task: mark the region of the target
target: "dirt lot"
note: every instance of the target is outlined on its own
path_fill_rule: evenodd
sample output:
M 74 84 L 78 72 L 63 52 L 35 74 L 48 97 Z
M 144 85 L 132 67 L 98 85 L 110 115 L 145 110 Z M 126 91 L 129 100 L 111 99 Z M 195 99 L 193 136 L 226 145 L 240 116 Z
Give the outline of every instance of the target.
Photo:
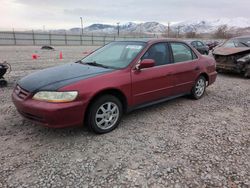
M 11 93 L 16 80 L 36 70 L 76 60 L 83 56 L 82 52 L 90 49 L 86 47 L 57 47 L 56 51 L 42 51 L 37 47 L 0 47 L 0 61 L 7 60 L 12 66 L 12 72 L 6 77 L 10 85 L 6 88 L 0 88 L 0 187 L 136 187 L 172 187 L 176 188 L 189 187 L 244 187 L 250 187 L 250 80 L 243 79 L 239 76 L 227 74 L 219 75 L 216 83 L 207 89 L 206 95 L 198 102 L 185 97 L 177 99 L 152 107 L 136 111 L 125 116 L 120 125 L 115 131 L 105 135 L 96 135 L 89 132 L 84 128 L 56 129 L 50 129 L 39 126 L 22 119 L 15 109 L 11 101 Z M 31 60 L 31 53 L 37 53 L 41 56 L 39 60 Z M 58 60 L 59 51 L 63 52 L 64 60 Z

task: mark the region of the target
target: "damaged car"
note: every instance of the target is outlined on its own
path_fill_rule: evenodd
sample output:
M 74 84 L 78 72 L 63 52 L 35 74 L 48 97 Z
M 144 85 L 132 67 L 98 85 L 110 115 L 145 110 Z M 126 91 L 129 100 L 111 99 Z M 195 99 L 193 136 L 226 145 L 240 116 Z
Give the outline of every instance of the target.
M 214 49 L 213 54 L 215 59 L 217 63 L 217 71 L 219 72 L 226 71 L 239 73 L 243 75 L 245 76 L 243 77 L 249 78 L 250 76 L 250 36 L 241 36 L 243 37 L 238 37 L 227 40 L 226 42 L 217 48 Z

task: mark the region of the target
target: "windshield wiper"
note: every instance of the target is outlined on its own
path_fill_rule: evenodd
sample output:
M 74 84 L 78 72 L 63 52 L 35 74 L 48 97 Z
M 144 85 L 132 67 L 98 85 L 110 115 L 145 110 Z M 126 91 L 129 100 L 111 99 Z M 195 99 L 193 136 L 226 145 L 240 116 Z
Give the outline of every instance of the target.
M 249 47 L 249 45 L 244 42 L 239 42 L 242 44 L 247 47 Z
M 82 65 L 88 65 L 100 67 L 111 69 L 118 69 L 115 67 L 109 66 L 97 63 L 95 62 L 97 61 L 89 62 L 84 62 L 81 60 L 77 61 L 76 63 L 84 64 Z
M 93 66 L 101 67 L 105 68 L 109 68 L 111 67 L 101 64 L 98 63 L 94 61 L 92 62 L 82 62 L 82 63 Z

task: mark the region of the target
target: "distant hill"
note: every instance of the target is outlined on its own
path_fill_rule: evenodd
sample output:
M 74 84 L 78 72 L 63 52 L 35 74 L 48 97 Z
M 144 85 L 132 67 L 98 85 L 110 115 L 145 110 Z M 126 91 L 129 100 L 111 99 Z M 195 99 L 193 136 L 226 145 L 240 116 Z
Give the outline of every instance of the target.
M 129 22 L 128 23 L 122 24 L 119 26 L 122 33 L 132 33 L 130 32 L 139 33 L 164 33 L 166 30 L 166 26 L 157 22 L 149 22 L 137 24 L 138 23 Z M 89 26 L 84 28 L 84 33 L 104 33 L 113 34 L 117 32 L 117 26 L 104 24 L 93 24 Z M 73 28 L 69 30 L 69 31 L 73 33 L 81 33 L 81 28 Z
M 231 32 L 238 33 L 249 33 L 250 24 L 250 20 L 245 18 L 234 18 L 230 19 L 226 18 L 220 18 L 222 19 L 206 20 L 189 20 L 173 24 L 172 23 L 170 27 L 173 32 L 178 32 L 181 34 L 189 32 L 195 32 L 199 34 L 209 33 L 213 33 L 220 27 L 226 25 Z M 128 22 L 119 26 L 122 34 L 140 33 L 147 34 L 162 34 L 167 33 L 167 26 L 163 24 L 156 22 L 150 22 L 140 23 Z M 83 31 L 84 33 L 103 34 L 117 34 L 117 25 L 102 24 L 98 23 L 84 28 Z M 65 29 L 58 30 L 54 30 L 51 32 L 64 33 L 66 32 L 74 34 L 81 34 L 81 28 L 77 27 L 69 30 L 63 30 Z
M 222 19 L 208 20 L 192 20 L 181 22 L 177 24 L 172 25 L 172 28 L 175 29 L 175 30 L 179 28 L 181 32 L 186 33 L 186 32 L 195 31 L 198 33 L 210 33 L 215 31 L 221 26 L 225 25 L 229 28 L 233 30 L 241 29 L 245 28 L 250 27 L 250 20 L 245 18 L 234 18 L 230 19 L 226 18 L 220 18 Z

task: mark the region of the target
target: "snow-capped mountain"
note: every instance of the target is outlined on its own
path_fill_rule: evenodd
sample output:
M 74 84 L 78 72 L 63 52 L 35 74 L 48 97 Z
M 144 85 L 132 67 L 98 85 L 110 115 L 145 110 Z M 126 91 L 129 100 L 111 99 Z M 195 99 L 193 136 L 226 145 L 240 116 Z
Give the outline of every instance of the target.
M 139 24 L 131 22 L 127 22 L 129 23 L 121 24 L 119 27 L 121 33 L 162 33 L 166 31 L 166 26 L 157 22 L 151 22 L 139 23 Z M 84 28 L 84 32 L 87 33 L 105 33 L 112 34 L 117 32 L 117 25 L 99 24 L 93 24 L 89 26 Z M 81 32 L 81 28 L 73 28 L 69 30 L 72 33 L 79 33 Z
M 157 22 L 148 22 L 144 23 L 138 24 L 135 31 L 139 33 L 164 33 L 166 30 L 167 29 L 166 26 Z
M 222 19 L 206 20 L 192 20 L 181 22 L 177 24 L 172 25 L 171 27 L 175 30 L 179 29 L 181 33 L 182 31 L 183 33 L 187 32 L 194 31 L 198 33 L 208 33 L 216 31 L 220 26 L 226 25 L 228 28 L 233 29 L 240 29 L 250 27 L 250 20 L 245 18 L 231 18 L 233 19 L 225 18 L 220 18 Z
M 233 18 L 231 19 L 227 18 L 223 18 L 214 20 L 210 20 L 210 24 L 215 26 L 228 25 L 229 27 L 244 28 L 249 27 L 250 25 L 250 20 L 246 18 L 239 17 L 237 18 Z
M 219 27 L 223 25 L 227 25 L 228 28 L 236 30 L 237 29 L 241 29 L 245 28 L 250 27 L 250 20 L 245 18 L 231 18 L 233 19 L 226 18 L 222 18 L 220 19 L 216 19 L 210 20 L 212 19 L 202 20 L 191 20 L 180 22 L 176 24 L 171 24 L 171 30 L 175 32 L 179 31 L 179 33 L 185 33 L 195 31 L 193 32 L 200 33 L 211 33 L 216 31 Z M 120 24 L 119 28 L 121 33 L 136 33 L 159 34 L 166 33 L 167 31 L 167 26 L 157 22 L 151 22 L 139 23 L 129 22 L 124 24 Z M 117 25 L 99 24 L 93 24 L 89 26 L 84 28 L 84 33 L 100 33 L 113 34 L 117 32 Z M 81 28 L 73 28 L 69 31 L 75 33 L 81 33 Z

